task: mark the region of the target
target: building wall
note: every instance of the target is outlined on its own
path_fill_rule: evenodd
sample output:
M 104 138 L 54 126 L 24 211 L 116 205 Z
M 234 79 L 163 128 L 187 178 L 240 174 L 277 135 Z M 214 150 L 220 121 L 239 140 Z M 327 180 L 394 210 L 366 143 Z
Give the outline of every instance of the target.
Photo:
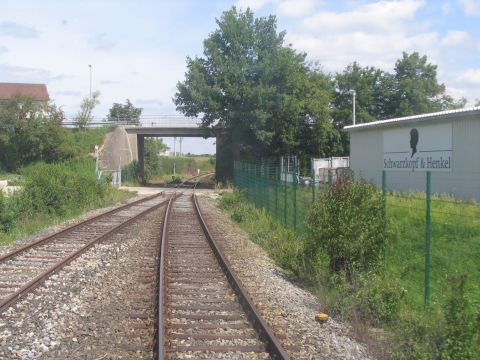
M 460 114 L 456 117 L 438 118 L 421 122 L 421 126 L 450 122 L 452 126 L 452 167 L 451 172 L 438 172 L 432 171 L 432 192 L 436 193 L 453 195 L 458 198 L 480 200 L 480 115 L 476 114 Z M 390 124 L 383 127 L 351 130 L 350 135 L 351 142 L 350 146 L 351 152 L 350 156 L 351 166 L 357 180 L 361 178 L 378 186 L 382 186 L 383 154 L 383 131 L 395 128 L 414 128 L 415 123 L 410 122 L 403 124 Z M 426 181 L 426 172 L 403 172 L 387 170 L 387 186 L 389 190 L 406 191 L 425 191 Z

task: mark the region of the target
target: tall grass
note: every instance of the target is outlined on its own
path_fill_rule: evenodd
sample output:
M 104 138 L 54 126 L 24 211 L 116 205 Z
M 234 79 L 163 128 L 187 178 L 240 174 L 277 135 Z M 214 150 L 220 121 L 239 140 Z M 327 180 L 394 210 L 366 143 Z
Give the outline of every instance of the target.
M 83 130 L 77 129 L 68 129 L 68 141 L 72 151 L 76 156 L 83 156 L 93 152 L 95 145 L 101 145 L 106 134 L 112 131 L 116 128 L 116 125 L 109 125 L 105 126 L 96 128 L 87 128 Z

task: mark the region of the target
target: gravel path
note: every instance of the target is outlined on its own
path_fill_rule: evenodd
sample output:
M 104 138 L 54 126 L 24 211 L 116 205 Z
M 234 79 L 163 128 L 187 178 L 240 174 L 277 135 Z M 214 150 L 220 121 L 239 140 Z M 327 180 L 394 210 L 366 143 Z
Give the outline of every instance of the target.
M 317 322 L 313 319 L 322 307 L 315 296 L 291 283 L 287 279 L 287 275 L 270 260 L 264 250 L 249 240 L 248 235 L 229 219 L 227 215 L 215 207 L 213 199 L 203 196 L 198 198 L 212 234 L 219 243 L 262 315 L 273 329 L 276 334 L 280 336 L 285 347 L 292 359 L 371 359 L 364 346 L 347 336 L 349 329 L 344 325 L 332 319 L 323 324 Z

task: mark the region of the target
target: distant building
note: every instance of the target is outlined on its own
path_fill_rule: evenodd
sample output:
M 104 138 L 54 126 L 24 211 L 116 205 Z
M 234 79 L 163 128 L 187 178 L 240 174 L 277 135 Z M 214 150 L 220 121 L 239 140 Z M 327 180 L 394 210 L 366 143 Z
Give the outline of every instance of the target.
M 386 171 L 386 183 L 389 190 L 425 192 L 427 170 L 432 173 L 432 193 L 448 194 L 459 198 L 480 200 L 480 107 L 467 109 L 451 110 L 439 112 L 353 125 L 344 128 L 350 133 L 350 164 L 356 179 L 362 178 L 378 186 L 382 186 L 382 172 Z
M 0 83 L 0 102 L 6 101 L 14 96 L 14 95 L 19 94 L 31 97 L 36 101 L 41 102 L 47 102 L 50 100 L 46 85 L 44 84 L 13 83 Z

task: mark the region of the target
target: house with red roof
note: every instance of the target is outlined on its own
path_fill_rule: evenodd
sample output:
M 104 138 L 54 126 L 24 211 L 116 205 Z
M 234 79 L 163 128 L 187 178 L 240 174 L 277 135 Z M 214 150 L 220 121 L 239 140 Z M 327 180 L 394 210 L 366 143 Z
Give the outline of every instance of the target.
M 49 102 L 49 95 L 45 84 L 14 83 L 4 83 L 0 82 L 0 102 L 8 100 L 16 94 L 19 94 L 31 97 L 36 101 L 41 102 Z

